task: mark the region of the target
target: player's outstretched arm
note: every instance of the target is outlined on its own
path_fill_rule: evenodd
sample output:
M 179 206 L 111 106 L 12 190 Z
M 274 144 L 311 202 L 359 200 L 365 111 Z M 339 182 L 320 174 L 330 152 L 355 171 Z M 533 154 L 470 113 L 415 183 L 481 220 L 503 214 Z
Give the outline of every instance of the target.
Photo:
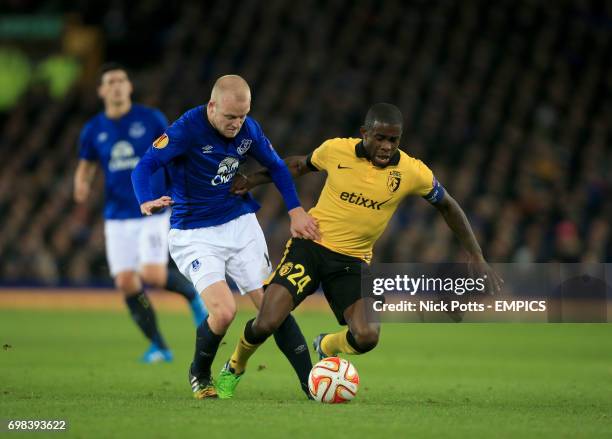
M 162 196 L 160 198 L 142 203 L 140 206 L 141 213 L 145 215 L 149 216 L 171 205 L 175 202 L 168 196 Z
M 454 234 L 459 240 L 470 256 L 470 263 L 474 270 L 482 276 L 486 276 L 489 282 L 490 288 L 492 293 L 500 292 L 503 282 L 499 276 L 489 265 L 486 261 L 482 253 L 480 246 L 477 241 L 470 224 L 464 212 L 455 199 L 454 199 L 447 191 L 441 200 L 433 205 L 437 208 Z
M 273 181 L 268 169 L 264 169 L 247 175 L 241 174 L 237 174 L 234 179 L 232 187 L 230 191 L 238 195 L 243 195 L 255 187 L 260 185 L 269 183 Z M 292 176 L 295 178 L 313 171 L 307 164 L 307 156 L 291 156 L 284 159 L 284 161 Z
M 275 185 L 283 197 L 286 206 L 291 220 L 290 230 L 293 237 L 317 240 L 321 238 L 316 219 L 309 215 L 301 206 L 293 180 L 291 171 L 288 168 L 287 164 L 277 156 L 275 160 L 264 163 L 268 169 Z
M 91 189 L 91 185 L 95 176 L 97 166 L 96 162 L 80 159 L 77 166 L 74 177 L 74 190 L 73 194 L 74 200 L 78 203 L 83 203 L 88 199 Z

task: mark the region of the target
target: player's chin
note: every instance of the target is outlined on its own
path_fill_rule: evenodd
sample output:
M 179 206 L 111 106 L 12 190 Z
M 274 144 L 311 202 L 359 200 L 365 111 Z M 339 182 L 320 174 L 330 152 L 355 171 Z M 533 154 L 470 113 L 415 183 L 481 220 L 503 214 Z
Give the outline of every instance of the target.
M 387 157 L 375 156 L 374 159 L 374 164 L 378 166 L 385 166 L 389 164 L 390 158 L 391 157 Z

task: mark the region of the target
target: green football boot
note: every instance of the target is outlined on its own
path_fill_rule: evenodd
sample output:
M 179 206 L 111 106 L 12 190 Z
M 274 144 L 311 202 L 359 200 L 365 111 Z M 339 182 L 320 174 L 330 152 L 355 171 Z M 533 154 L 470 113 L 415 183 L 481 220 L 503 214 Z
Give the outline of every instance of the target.
M 224 366 L 218 378 L 215 383 L 217 391 L 218 397 L 221 399 L 229 399 L 233 397 L 236 387 L 243 376 L 244 372 L 240 374 L 236 374 L 230 366 L 228 361 Z

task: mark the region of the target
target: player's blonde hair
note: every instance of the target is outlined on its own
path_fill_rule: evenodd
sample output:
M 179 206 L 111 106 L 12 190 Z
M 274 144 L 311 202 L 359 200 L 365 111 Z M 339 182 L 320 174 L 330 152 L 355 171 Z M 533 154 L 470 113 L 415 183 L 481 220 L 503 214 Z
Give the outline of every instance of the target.
M 239 102 L 250 101 L 251 97 L 250 87 L 249 86 L 245 79 L 238 75 L 232 75 L 224 75 L 217 79 L 212 89 L 210 101 L 217 102 L 226 97 L 230 97 Z

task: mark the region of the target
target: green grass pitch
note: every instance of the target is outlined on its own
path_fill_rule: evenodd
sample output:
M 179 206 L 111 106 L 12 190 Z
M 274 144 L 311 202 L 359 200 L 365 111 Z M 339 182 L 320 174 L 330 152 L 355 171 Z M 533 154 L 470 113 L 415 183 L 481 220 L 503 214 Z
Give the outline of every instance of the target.
M 32 311 L 0 309 L 0 344 L 5 345 L 0 351 L 0 419 L 68 419 L 70 430 L 52 437 L 208 438 L 306 438 L 501 437 L 538 438 L 612 437 L 612 325 L 482 324 L 388 324 L 383 329 L 380 345 L 372 352 L 352 359 L 360 374 L 361 386 L 357 399 L 346 405 L 328 406 L 306 400 L 298 389 L 296 377 L 271 339 L 255 354 L 233 400 L 196 401 L 192 399 L 186 372 L 192 353 L 194 334 L 189 315 L 159 311 L 161 326 L 176 355 L 173 364 L 141 365 L 136 361 L 147 345 L 124 311 Z M 330 312 L 298 312 L 297 318 L 309 342 L 319 332 L 338 328 Z M 253 313 L 249 311 L 239 314 L 221 348 L 213 369 L 217 372 L 230 353 L 245 322 Z M 7 437 L 27 437 L 26 433 L 6 433 Z M 31 437 L 47 436 L 38 432 Z

